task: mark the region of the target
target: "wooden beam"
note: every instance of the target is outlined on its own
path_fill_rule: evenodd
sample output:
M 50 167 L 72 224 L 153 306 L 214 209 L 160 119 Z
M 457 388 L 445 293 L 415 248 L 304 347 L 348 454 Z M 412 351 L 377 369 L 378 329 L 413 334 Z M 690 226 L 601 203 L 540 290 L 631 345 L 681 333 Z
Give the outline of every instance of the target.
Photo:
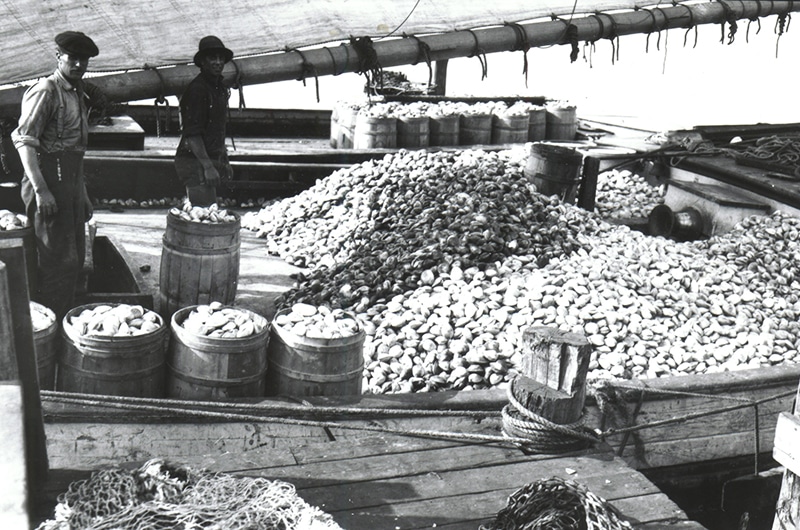
M 9 313 L 0 313 L 0 320 L 11 322 L 13 333 L 13 343 L 16 359 L 17 371 L 16 378 L 21 382 L 25 415 L 25 429 L 27 464 L 29 491 L 33 492 L 45 482 L 48 470 L 48 464 L 39 386 L 29 299 L 25 249 L 22 238 L 9 238 L 0 240 L 0 259 L 5 265 L 7 288 L 0 291 L 7 293 L 8 301 L 0 310 L 9 310 Z
M 726 22 L 800 11 L 800 2 L 765 2 L 741 0 L 735 3 L 709 2 L 696 5 L 681 5 L 609 14 L 605 13 L 573 18 L 577 41 L 593 41 L 606 38 Z M 566 22 L 562 19 L 549 21 L 431 35 L 418 38 L 428 47 L 431 62 L 521 49 L 521 39 L 523 33 L 529 47 L 537 47 L 566 44 Z M 232 83 L 239 73 L 239 82 L 244 85 L 303 79 L 309 63 L 317 76 L 357 73 L 362 69 L 359 54 L 351 44 L 305 50 L 302 56 L 294 51 L 237 59 L 225 67 L 224 74 Z M 92 78 L 91 82 L 103 90 L 112 101 L 133 101 L 179 94 L 198 73 L 198 69 L 190 64 L 149 70 L 143 70 Z M 398 38 L 373 42 L 378 64 L 384 68 L 418 63 L 420 43 L 416 39 Z M 18 116 L 21 98 L 26 86 L 0 91 L 0 116 Z
M 14 332 L 11 318 L 12 312 L 11 307 L 7 268 L 5 264 L 0 261 L 0 381 L 14 381 L 19 379 L 16 357 L 14 338 Z

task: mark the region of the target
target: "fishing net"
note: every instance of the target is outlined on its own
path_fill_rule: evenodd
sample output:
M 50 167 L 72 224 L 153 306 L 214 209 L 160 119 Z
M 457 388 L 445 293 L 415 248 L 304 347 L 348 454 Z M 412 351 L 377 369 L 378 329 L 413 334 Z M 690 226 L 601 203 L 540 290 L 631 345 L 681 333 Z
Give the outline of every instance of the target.
M 481 530 L 632 530 L 632 526 L 621 518 L 616 509 L 603 499 L 589 491 L 586 487 L 575 482 L 555 477 L 527 484 L 515 492 L 510 496 L 506 507 L 501 510 L 489 526 L 481 526 Z
M 193 470 L 171 466 L 160 460 L 153 460 L 135 471 L 105 470 L 94 473 L 89 479 L 73 482 L 65 493 L 60 494 L 53 519 L 42 523 L 37 530 L 192 530 L 198 529 L 219 530 L 341 530 L 330 515 L 308 504 L 297 496 L 294 486 L 286 482 Z

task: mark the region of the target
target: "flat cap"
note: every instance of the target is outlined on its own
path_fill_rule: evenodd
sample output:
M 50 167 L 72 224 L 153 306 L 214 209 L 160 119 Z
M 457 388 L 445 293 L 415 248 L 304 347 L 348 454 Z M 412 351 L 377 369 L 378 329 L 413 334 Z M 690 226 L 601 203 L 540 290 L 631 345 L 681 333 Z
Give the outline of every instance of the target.
M 55 41 L 58 46 L 67 53 L 85 57 L 94 57 L 99 54 L 99 50 L 93 40 L 81 32 L 75 31 L 67 31 L 59 34 L 55 37 Z

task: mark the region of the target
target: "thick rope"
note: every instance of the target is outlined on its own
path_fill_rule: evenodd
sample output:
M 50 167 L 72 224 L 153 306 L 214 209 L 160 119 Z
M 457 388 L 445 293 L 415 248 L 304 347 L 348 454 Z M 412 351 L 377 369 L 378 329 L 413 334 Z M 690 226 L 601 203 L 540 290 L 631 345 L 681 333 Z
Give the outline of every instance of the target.
M 351 36 L 350 42 L 358 57 L 358 68 L 357 73 L 364 74 L 368 86 L 375 86 L 376 79 L 379 82 L 379 88 L 383 89 L 383 84 L 382 67 L 378 59 L 377 51 L 374 48 L 372 40 L 367 36 L 357 38 Z
M 467 31 L 472 35 L 474 42 L 474 48 L 472 53 L 467 57 L 477 57 L 481 65 L 482 75 L 481 80 L 487 79 L 488 71 L 488 64 L 485 53 L 479 44 L 478 38 L 474 31 L 467 29 Z
M 319 76 L 318 78 L 316 67 L 308 61 L 302 51 L 296 48 L 287 48 L 283 51 L 288 52 L 295 52 L 299 54 L 301 58 L 301 75 L 296 79 L 302 81 L 304 88 L 306 85 L 306 77 L 309 75 L 313 75 L 315 80 L 316 96 L 317 103 L 321 102 L 320 101 Z
M 513 51 L 523 51 L 523 74 L 525 78 L 525 86 L 528 87 L 528 62 L 527 53 L 531 47 L 527 35 L 525 28 L 521 25 L 516 23 L 507 23 L 504 25 L 511 27 L 514 31 L 516 35 L 516 42 Z
M 161 123 L 160 105 L 165 106 L 166 113 L 165 117 L 164 132 L 169 132 L 169 126 L 171 119 L 170 105 L 164 94 L 166 93 L 166 88 L 164 79 L 160 72 L 157 68 L 146 65 L 144 67 L 145 70 L 151 70 L 156 73 L 159 80 L 161 90 L 159 96 L 154 101 L 156 116 L 156 127 L 157 137 L 161 137 L 162 130 Z
M 154 398 L 101 395 L 80 393 L 41 390 L 41 399 L 56 402 L 65 399 L 83 399 L 97 406 L 103 406 L 103 402 L 109 402 L 166 406 L 171 406 L 183 409 L 206 408 L 224 410 L 242 410 L 260 413 L 285 414 L 297 413 L 314 416 L 333 415 L 374 416 L 378 415 L 389 416 L 424 416 L 428 417 L 451 416 L 476 418 L 499 417 L 502 413 L 498 410 L 490 410 L 410 409 L 367 407 L 346 407 L 314 405 L 305 400 L 299 402 L 302 406 L 290 404 L 266 402 L 256 403 L 245 403 Z
M 433 76 L 433 72 L 431 58 L 430 54 L 431 50 L 429 45 L 414 35 L 408 35 L 404 33 L 403 38 L 410 38 L 415 40 L 417 44 L 418 50 L 417 56 L 412 65 L 418 64 L 421 58 L 425 60 L 428 68 L 428 81 L 427 85 L 430 90 Z

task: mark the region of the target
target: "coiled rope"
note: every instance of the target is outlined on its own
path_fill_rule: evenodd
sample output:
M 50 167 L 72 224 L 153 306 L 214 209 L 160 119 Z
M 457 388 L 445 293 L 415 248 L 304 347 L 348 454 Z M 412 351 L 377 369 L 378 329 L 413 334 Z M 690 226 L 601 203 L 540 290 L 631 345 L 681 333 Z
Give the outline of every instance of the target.
M 559 424 L 552 422 L 528 409 L 515 398 L 514 391 L 515 378 L 508 387 L 507 394 L 509 404 L 504 407 L 502 412 L 503 426 L 503 433 L 510 437 L 521 437 L 529 440 L 525 445 L 525 449 L 531 452 L 552 454 L 585 449 L 601 441 L 599 437 L 584 427 L 582 418 L 577 422 L 569 424 Z

